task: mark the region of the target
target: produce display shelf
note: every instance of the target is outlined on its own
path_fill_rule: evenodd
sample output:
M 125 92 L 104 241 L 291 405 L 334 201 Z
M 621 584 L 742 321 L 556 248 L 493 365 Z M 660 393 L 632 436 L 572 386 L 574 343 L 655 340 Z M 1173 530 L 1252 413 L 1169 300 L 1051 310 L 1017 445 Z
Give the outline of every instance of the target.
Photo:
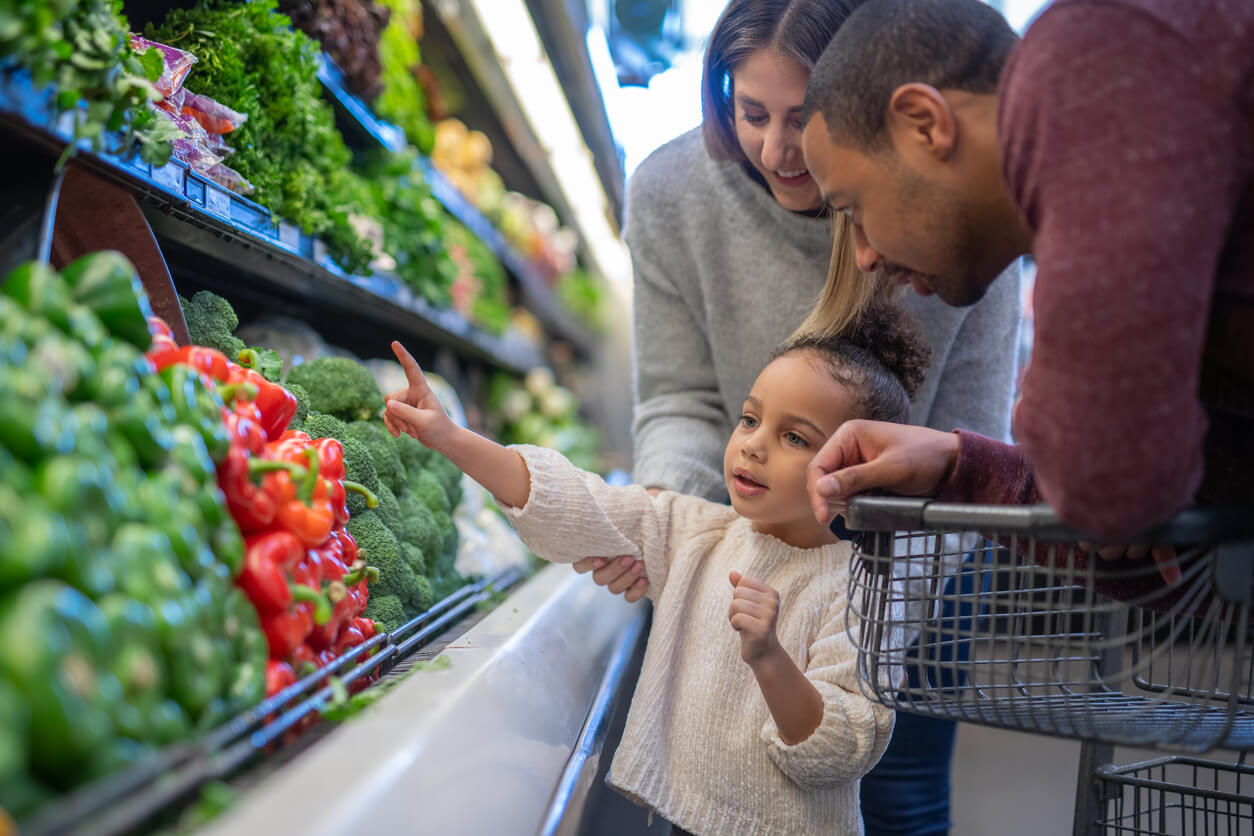
M 382 633 L 193 742 L 177 744 L 127 770 L 87 786 L 60 800 L 43 814 L 21 824 L 19 832 L 27 836 L 58 836 L 89 833 L 93 836 L 115 836 L 139 831 L 161 813 L 173 811 L 205 784 L 228 777 L 253 760 L 280 756 L 287 747 L 300 744 L 287 733 L 302 722 L 315 717 L 340 691 L 377 672 L 381 681 L 370 687 L 379 687 L 396 667 L 491 598 L 515 586 L 524 577 L 521 569 L 512 567 L 465 586 L 391 633 Z
M 322 243 L 288 222 L 274 222 L 267 208 L 220 187 L 175 160 L 163 166 L 151 166 L 138 158 L 91 152 L 82 145 L 75 158 L 93 170 L 127 187 L 140 200 L 156 233 L 212 260 L 260 280 L 264 292 L 275 291 L 343 316 L 360 319 L 399 338 L 425 340 L 515 372 L 523 372 L 544 362 L 535 347 L 521 337 L 496 337 L 478 329 L 456 311 L 435 308 L 409 290 L 400 280 L 388 275 L 356 276 L 345 273 L 327 257 Z M 38 89 L 25 72 L 0 69 L 0 127 L 59 153 L 71 142 L 72 114 L 54 115 L 52 89 Z
M 575 349 L 586 356 L 593 352 L 597 342 L 591 332 L 564 307 L 546 281 L 521 253 L 509 244 L 497 228 L 469 201 L 427 157 L 418 154 L 418 165 L 434 196 L 447 211 L 480 239 L 516 279 L 522 291 L 524 303 L 551 334 L 573 345 Z M 407 147 L 404 135 L 400 129 L 378 118 L 367 104 L 347 89 L 342 73 L 330 58 L 322 55 L 318 78 L 332 98 L 342 116 L 349 122 L 349 132 L 364 137 L 388 150 L 398 151 Z

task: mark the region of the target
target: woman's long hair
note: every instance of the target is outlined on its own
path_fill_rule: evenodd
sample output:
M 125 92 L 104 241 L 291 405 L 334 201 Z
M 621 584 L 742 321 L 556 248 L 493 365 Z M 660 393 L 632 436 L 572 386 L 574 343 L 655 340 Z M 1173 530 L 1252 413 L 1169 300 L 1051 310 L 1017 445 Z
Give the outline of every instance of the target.
M 856 264 L 853 225 L 845 213 L 836 213 L 833 218 L 833 246 L 826 279 L 815 305 L 806 319 L 794 333 L 794 337 L 804 334 L 836 338 L 856 327 L 866 309 L 877 300 L 887 300 L 895 296 L 892 286 L 884 280 L 881 273 L 868 274 L 861 271 Z

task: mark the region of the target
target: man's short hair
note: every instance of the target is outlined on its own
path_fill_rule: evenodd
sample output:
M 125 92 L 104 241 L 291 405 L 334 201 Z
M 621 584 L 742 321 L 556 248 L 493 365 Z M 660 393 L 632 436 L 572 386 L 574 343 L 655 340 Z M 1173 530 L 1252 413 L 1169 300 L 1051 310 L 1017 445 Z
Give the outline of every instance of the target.
M 865 151 L 883 149 L 889 143 L 884 131 L 890 98 L 897 88 L 908 83 L 925 83 L 939 90 L 955 89 L 978 94 L 996 93 L 1003 66 L 1019 38 L 999 12 L 979 0 L 874 0 L 858 8 L 839 29 L 815 65 L 809 81 L 803 115 L 805 122 L 815 113 L 821 113 L 834 143 Z

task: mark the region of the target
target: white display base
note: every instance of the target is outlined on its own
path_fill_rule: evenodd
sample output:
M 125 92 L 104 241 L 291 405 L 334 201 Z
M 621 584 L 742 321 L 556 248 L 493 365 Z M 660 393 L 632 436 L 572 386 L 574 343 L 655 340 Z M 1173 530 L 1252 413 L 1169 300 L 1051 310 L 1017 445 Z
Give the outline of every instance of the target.
M 474 834 L 532 834 L 537 831 L 619 637 L 640 611 L 565 566 L 548 566 L 442 651 L 452 664 L 448 668 L 417 671 L 380 700 L 248 792 L 235 807 L 201 832 L 207 836 L 296 833 L 312 836 L 371 833 Z

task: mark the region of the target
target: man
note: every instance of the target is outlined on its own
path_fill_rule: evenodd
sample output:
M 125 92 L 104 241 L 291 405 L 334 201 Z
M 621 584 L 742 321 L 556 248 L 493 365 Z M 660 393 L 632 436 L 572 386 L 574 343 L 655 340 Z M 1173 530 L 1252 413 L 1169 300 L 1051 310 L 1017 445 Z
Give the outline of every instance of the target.
M 840 512 L 849 496 L 871 489 L 969 502 L 1051 504 L 1065 522 L 1106 542 L 1118 542 L 1192 503 L 1254 505 L 1254 245 L 1254 5 L 1240 0 L 1055 0 L 1020 42 L 999 14 L 976 0 L 875 0 L 852 14 L 811 73 L 802 142 L 810 171 L 832 209 L 848 212 L 855 224 L 859 264 L 958 306 L 975 303 L 1006 264 L 1025 252 L 1036 257 L 1034 350 L 1015 417 L 1016 448 L 969 433 L 859 422 L 844 425 L 817 454 L 810 471 L 811 498 L 821 519 Z

